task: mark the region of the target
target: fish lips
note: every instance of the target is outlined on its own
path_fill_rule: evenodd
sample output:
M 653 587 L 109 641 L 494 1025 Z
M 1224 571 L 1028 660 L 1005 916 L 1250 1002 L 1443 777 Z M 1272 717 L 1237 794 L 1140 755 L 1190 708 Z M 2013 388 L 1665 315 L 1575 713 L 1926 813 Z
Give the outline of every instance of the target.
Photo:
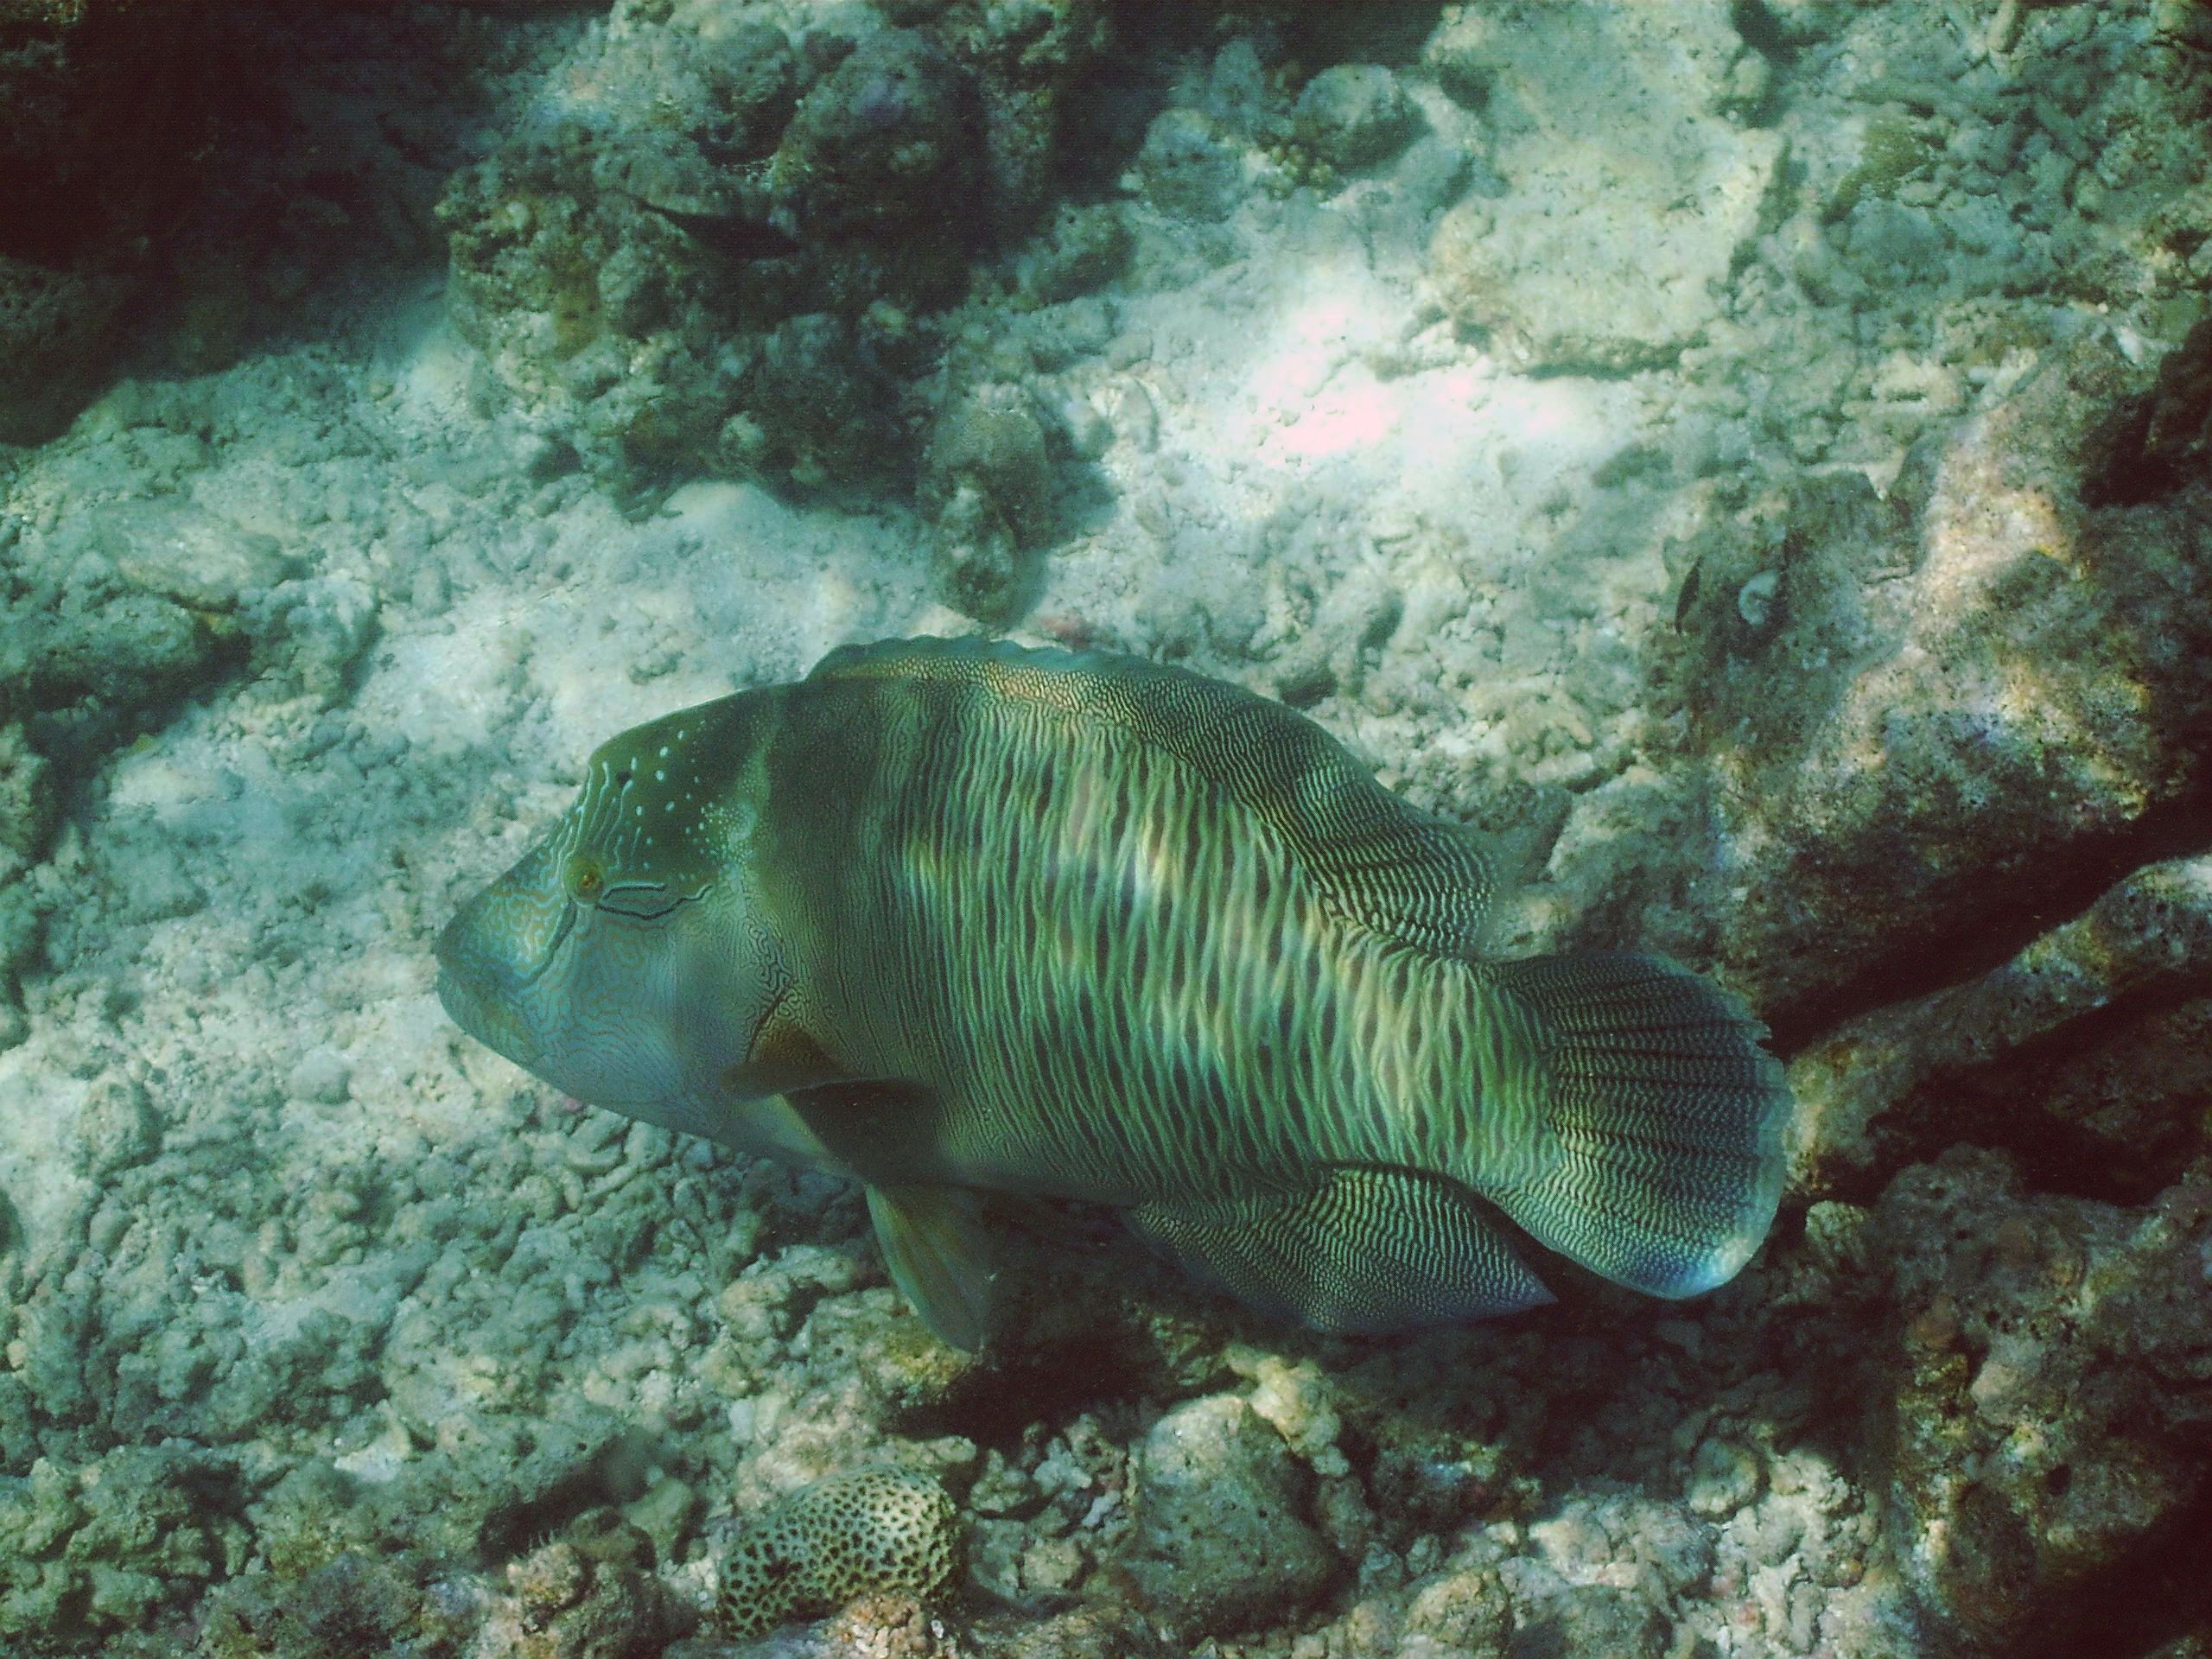
M 469 918 L 466 912 L 447 926 L 435 948 L 440 967 L 435 989 L 447 1014 L 463 1032 L 526 1070 L 543 1056 L 545 1046 L 518 1013 L 514 996 L 485 982 L 502 977 L 499 968 L 483 960 L 481 952 L 470 946 L 465 928 Z

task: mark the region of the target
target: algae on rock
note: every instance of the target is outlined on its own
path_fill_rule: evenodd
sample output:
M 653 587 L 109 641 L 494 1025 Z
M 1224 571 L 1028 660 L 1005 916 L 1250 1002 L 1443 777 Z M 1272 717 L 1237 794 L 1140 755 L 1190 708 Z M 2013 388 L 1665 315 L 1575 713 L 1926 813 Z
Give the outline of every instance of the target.
M 2197 599 L 2212 556 L 2197 495 L 2133 508 L 2089 509 L 2080 499 L 2084 435 L 2138 378 L 2111 344 L 2086 337 L 1945 441 L 1924 446 L 1885 504 L 1850 482 L 1798 486 L 1765 526 L 1758 508 L 1718 523 L 1694 554 L 1695 588 L 1686 595 L 1683 691 L 1692 717 L 1713 741 L 1727 839 L 1723 879 L 1746 883 L 1746 902 L 1723 945 L 1726 958 L 1789 1027 L 1801 1027 L 1827 1011 L 1933 988 L 1943 962 L 1972 960 L 1993 930 L 2023 945 L 2036 930 L 2040 903 L 2057 902 L 2133 834 L 2155 845 L 2158 824 L 2206 798 L 2212 784 L 2198 736 L 2212 711 L 2212 625 Z M 1764 562 L 1780 576 L 1764 620 L 1751 626 L 1738 603 L 1745 573 Z M 1817 956 L 1791 943 L 1818 939 Z
M 1105 10 L 1084 0 L 1048 12 L 997 7 L 931 9 L 924 26 L 861 29 L 834 15 L 796 44 L 766 20 L 725 26 L 709 8 L 624 9 L 588 29 L 543 90 L 536 118 L 485 162 L 454 176 L 439 210 L 451 240 L 450 315 L 539 428 L 572 449 L 597 480 L 646 499 L 686 473 L 741 474 L 796 493 L 911 496 L 925 448 L 944 422 L 943 318 L 962 303 L 976 265 L 1035 228 L 1047 207 L 1071 86 L 1103 47 Z M 1023 505 L 931 488 L 919 504 L 952 550 L 949 595 L 978 614 L 995 614 L 1025 534 Z M 1086 257 L 1060 260 L 1060 291 L 1103 279 L 1108 264 Z
M 1877 1408 L 1894 1450 L 1888 1489 L 1902 1568 L 1942 1627 L 1972 1651 L 2001 1652 L 2030 1638 L 2089 1643 L 2131 1616 L 2077 1599 L 2095 1585 L 2194 1575 L 2193 1546 L 2212 1487 L 2212 1302 L 2205 1267 L 2212 1251 L 2212 1189 L 2200 1178 L 2172 1188 L 2142 1211 L 2021 1191 L 2014 1166 L 1998 1154 L 1961 1148 L 1901 1175 L 1876 1207 L 1870 1231 L 1891 1263 L 1896 1313 L 1888 1340 L 1895 1389 Z
M 1872 1012 L 1825 1036 L 1792 1064 L 1790 1084 L 1801 1104 L 1796 1188 L 1817 1196 L 1851 1189 L 1879 1170 L 1962 1140 L 2006 1147 L 2023 1158 L 2039 1181 L 2146 1198 L 2212 1147 L 2212 856 L 2200 855 L 2139 868 L 1988 974 L 1910 1002 Z
M 1128 1567 L 1146 1601 L 1164 1622 L 1196 1631 L 1233 1630 L 1274 1621 L 1319 1592 L 1335 1570 L 1332 1552 L 1301 1516 L 1300 1472 L 1275 1431 L 1238 1395 L 1218 1395 L 1184 1403 L 1164 1415 L 1146 1437 L 1135 1464 L 1135 1523 Z

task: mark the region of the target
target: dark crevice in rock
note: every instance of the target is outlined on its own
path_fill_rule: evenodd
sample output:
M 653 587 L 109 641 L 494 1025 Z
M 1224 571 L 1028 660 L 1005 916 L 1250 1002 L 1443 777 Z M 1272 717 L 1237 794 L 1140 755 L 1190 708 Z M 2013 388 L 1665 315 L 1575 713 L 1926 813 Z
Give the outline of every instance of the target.
M 1902 1168 L 1936 1160 L 1948 1147 L 1963 1144 L 2003 1151 L 2016 1161 L 2029 1188 L 2038 1192 L 2130 1207 L 2142 1206 L 2182 1179 L 2204 1145 L 2198 1127 L 2212 1101 L 2185 1084 L 2177 1086 L 2156 1116 L 2157 1130 L 2148 1140 L 2104 1133 L 2039 1107 L 2050 1078 L 2069 1062 L 2120 1048 L 2147 1021 L 2205 1000 L 2204 986 L 2180 978 L 2130 992 L 2046 1033 L 2027 1039 L 1985 1067 L 1940 1070 L 1925 1077 L 1891 1116 L 1916 1126 L 1916 1133 L 1886 1142 L 1884 1154 L 1859 1169 L 1823 1172 L 1821 1198 L 1871 1205 Z
M 2180 490 L 2193 476 L 2200 476 L 2212 454 L 2212 316 L 2198 320 L 2182 343 L 2163 359 L 2155 385 L 2142 396 L 2122 401 L 2104 429 L 2090 435 L 2090 464 L 2081 491 L 2085 503 L 2092 506 L 2145 504 Z
M 1934 1157 L 1945 1143 L 1959 1139 L 2001 1147 L 2016 1157 L 2031 1189 L 2131 1206 L 2145 1204 L 2179 1179 L 2201 1144 L 2195 1121 L 2208 1103 L 2197 1101 L 2196 1112 L 2178 1109 L 2165 1113 L 2152 1140 L 2118 1147 L 2113 1140 L 2032 1106 L 2039 1080 L 2067 1060 L 2118 1045 L 2142 1021 L 2202 998 L 2203 987 L 2175 981 L 2133 992 L 2018 1046 L 1986 1072 L 1959 1083 L 1964 1115 L 1936 1141 L 1908 1154 L 1907 1162 Z
M 2068 849 L 2064 861 L 2046 870 L 2015 868 L 2013 886 L 1993 889 L 1988 899 L 1961 918 L 1948 937 L 1901 940 L 1901 952 L 1825 988 L 1765 1011 L 1774 1048 L 1786 1061 L 1853 1019 L 1978 979 L 2001 967 L 2041 936 L 2079 916 L 2114 885 L 2144 867 L 2212 850 L 2212 778 L 2205 778 L 2193 790 L 2154 806 L 2120 834 L 2082 838 Z M 2198 753 L 2212 753 L 2212 734 L 2203 734 L 2191 747 Z
M 2183 1177 L 2186 1159 L 2178 1160 L 2152 1175 L 2116 1174 L 2099 1166 L 2113 1155 L 2108 1142 L 2050 1119 L 2031 1116 L 2012 1125 L 1988 1118 L 1964 1129 L 1954 1125 L 1863 1170 L 1833 1180 L 1823 1192 L 1822 1198 L 1859 1205 L 1872 1205 L 1901 1170 L 1928 1162 L 1954 1147 L 1999 1152 L 2016 1160 L 2028 1185 L 2037 1192 L 2133 1207 L 2141 1205 Z
M 1062 1422 L 1085 1411 L 1096 1411 L 1146 1397 L 1159 1381 L 1101 1355 L 1105 1351 L 1141 1352 L 1142 1334 L 1130 1326 L 1106 1327 L 1096 1351 L 1072 1344 L 1009 1352 L 963 1376 L 941 1398 L 890 1414 L 888 1420 L 900 1433 L 918 1438 L 957 1435 L 1010 1455 L 1019 1451 L 1027 1426 L 1036 1421 Z
M 2204 1569 L 2203 1542 L 2212 1533 L 2212 1493 L 2171 1520 L 2139 1548 L 2069 1589 L 2065 1607 L 2051 1609 L 2008 1653 L 2009 1659 L 2072 1659 L 2091 1652 L 2155 1659 L 2172 1653 L 2175 1641 L 2200 1631 L 2212 1617 L 2212 1575 Z

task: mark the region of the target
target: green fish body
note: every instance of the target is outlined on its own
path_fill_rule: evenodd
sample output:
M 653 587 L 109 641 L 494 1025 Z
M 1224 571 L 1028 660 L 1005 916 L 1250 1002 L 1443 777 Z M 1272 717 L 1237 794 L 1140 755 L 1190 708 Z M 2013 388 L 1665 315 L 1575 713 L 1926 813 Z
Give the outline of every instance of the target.
M 1135 1229 L 1243 1299 L 1330 1331 L 1381 1332 L 1510 1312 L 1552 1300 L 1497 1219 L 1616 1281 L 1663 1297 L 1698 1294 L 1731 1278 L 1764 1239 L 1779 1198 L 1789 1096 L 1755 1021 L 1710 983 L 1655 957 L 1605 953 L 1494 963 L 1479 948 L 1504 865 L 1493 846 L 1390 795 L 1312 721 L 1228 684 L 1129 658 L 919 639 L 836 652 L 802 682 L 743 693 L 649 722 L 601 747 L 577 801 L 543 842 L 457 916 L 439 942 L 441 997 L 464 1029 L 585 1102 L 860 1179 L 895 1281 L 940 1337 L 973 1348 L 988 1330 L 990 1265 L 974 1200 L 989 1191 L 1119 1205 Z

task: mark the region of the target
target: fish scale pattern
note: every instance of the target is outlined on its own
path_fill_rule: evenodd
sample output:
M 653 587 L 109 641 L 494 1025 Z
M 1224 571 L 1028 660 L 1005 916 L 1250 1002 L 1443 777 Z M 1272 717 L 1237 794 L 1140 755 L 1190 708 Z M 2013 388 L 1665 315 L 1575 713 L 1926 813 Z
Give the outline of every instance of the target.
M 1193 1262 L 1243 1300 L 1337 1334 L 1373 1333 L 1399 1328 L 1409 1319 L 1427 1323 L 1462 1321 L 1540 1306 L 1554 1298 L 1481 1214 L 1473 1198 L 1459 1184 L 1402 1169 L 1338 1168 L 1307 1192 L 1288 1199 L 1266 1193 L 1179 1209 L 1142 1205 L 1131 1213 L 1139 1231 Z
M 1294 836 L 1281 800 L 1262 798 L 1255 779 L 1349 772 L 1374 801 L 1396 805 L 1311 724 L 1233 689 L 1163 670 L 1150 701 L 1121 696 L 1109 677 L 1055 665 L 1082 659 L 977 646 L 941 656 L 903 644 L 899 652 L 851 656 L 854 679 L 882 681 L 866 808 L 846 888 L 869 895 L 824 931 L 881 941 L 880 956 L 828 964 L 830 976 L 861 967 L 836 1001 L 872 1053 L 904 1052 L 916 1074 L 968 1079 L 973 1095 L 934 1127 L 963 1168 L 1009 1173 L 1043 1162 L 1103 1201 L 1212 1193 L 1223 1171 L 1292 1185 L 1306 1179 L 1315 1159 L 1357 1160 L 1428 1129 L 1402 1110 L 1406 1092 L 1431 1085 L 1464 1125 L 1468 1090 L 1452 1057 L 1471 1052 L 1468 970 L 1338 913 L 1360 899 L 1330 890 L 1307 850 L 1350 834 L 1317 819 Z M 1255 721 L 1278 750 L 1295 738 L 1304 757 L 1230 766 L 1206 748 L 1209 733 L 1230 753 L 1245 707 L 1292 723 Z M 1472 928 L 1474 906 L 1462 897 L 1453 927 Z M 1354 819 L 1348 791 L 1320 790 Z
M 1244 807 L 1273 823 L 1314 874 L 1320 889 L 1349 920 L 1422 950 L 1458 955 L 1473 951 L 1501 882 L 1495 861 L 1478 837 L 1456 830 L 1381 788 L 1344 750 L 1295 712 L 1236 687 L 1169 666 L 1007 645 L 922 639 L 901 643 L 894 652 L 861 645 L 832 652 L 813 671 L 816 680 L 893 676 L 912 684 L 983 688 L 998 699 L 1124 730 L 1219 786 Z

